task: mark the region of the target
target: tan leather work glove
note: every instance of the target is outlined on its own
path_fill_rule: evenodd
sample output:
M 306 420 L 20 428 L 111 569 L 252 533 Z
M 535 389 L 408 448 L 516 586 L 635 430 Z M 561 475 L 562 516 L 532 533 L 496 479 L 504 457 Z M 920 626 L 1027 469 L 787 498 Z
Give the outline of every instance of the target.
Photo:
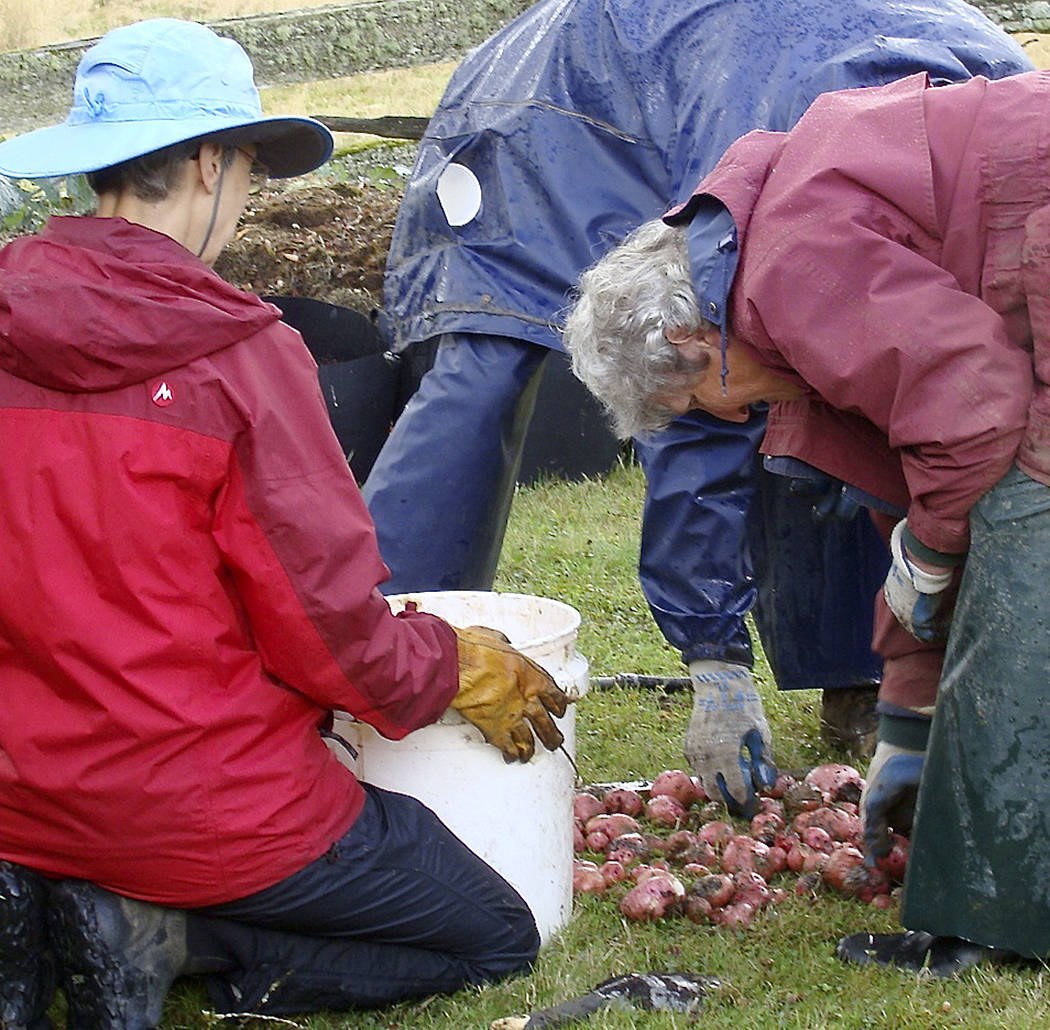
M 487 741 L 501 751 L 506 762 L 528 762 L 534 754 L 533 730 L 548 750 L 555 750 L 565 739 L 550 716 L 563 716 L 570 701 L 550 675 L 534 661 L 514 649 L 502 633 L 486 627 L 457 628 L 459 668 L 459 690 L 450 705 L 481 731 Z

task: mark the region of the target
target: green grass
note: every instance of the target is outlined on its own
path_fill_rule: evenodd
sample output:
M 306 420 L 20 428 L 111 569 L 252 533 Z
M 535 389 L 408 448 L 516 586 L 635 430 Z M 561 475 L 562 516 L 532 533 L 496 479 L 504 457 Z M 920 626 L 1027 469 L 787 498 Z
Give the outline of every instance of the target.
M 579 898 L 570 924 L 544 949 L 532 975 L 483 989 L 370 1012 L 314 1015 L 280 1023 L 249 1019 L 239 1023 L 206 1015 L 206 997 L 193 983 L 176 984 L 166 1011 L 165 1030 L 241 1025 L 253 1030 L 282 1025 L 325 1030 L 486 1030 L 494 1019 L 549 1005 L 583 992 L 609 976 L 631 971 L 687 971 L 718 977 L 724 985 L 710 996 L 695 1023 L 681 1015 L 607 1011 L 593 1016 L 583 1025 L 592 1030 L 681 1030 L 694 1026 L 710 1030 L 792 1030 L 901 1028 L 907 1030 L 1030 1028 L 1050 1025 L 1050 979 L 1044 970 L 1020 969 L 973 973 L 953 982 L 927 982 L 901 973 L 846 967 L 832 955 L 837 937 L 857 930 L 896 930 L 895 915 L 832 896 L 814 900 L 792 897 L 763 913 L 747 931 L 729 931 L 678 919 L 643 925 L 626 923 L 611 899 Z M 583 616 L 578 647 L 590 662 L 592 676 L 623 672 L 680 675 L 680 663 L 651 623 L 635 575 L 643 482 L 637 467 L 620 467 L 601 481 L 551 482 L 518 491 L 497 583 L 498 589 L 555 597 L 575 606 Z M 666 767 L 682 767 L 681 740 L 690 709 L 686 696 L 642 690 L 591 690 L 579 703 L 576 716 L 578 763 L 588 783 L 651 777 Z M 782 765 L 807 766 L 831 757 L 820 750 L 816 730 L 817 698 L 811 691 L 777 695 L 760 663 L 760 680 Z

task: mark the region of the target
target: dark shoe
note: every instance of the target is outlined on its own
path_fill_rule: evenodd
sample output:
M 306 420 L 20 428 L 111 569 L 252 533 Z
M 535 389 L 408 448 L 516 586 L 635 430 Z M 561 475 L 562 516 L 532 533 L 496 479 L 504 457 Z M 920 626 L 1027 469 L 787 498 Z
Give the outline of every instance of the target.
M 853 759 L 871 758 L 875 750 L 878 724 L 876 709 L 878 686 L 871 686 L 825 689 L 822 694 L 821 721 L 821 738 L 828 747 L 844 752 Z
M 185 912 L 129 899 L 80 880 L 64 880 L 51 884 L 48 911 L 48 926 L 56 958 L 62 971 L 62 985 L 69 1006 L 68 1030 L 151 1030 L 160 1024 L 166 994 L 175 978 L 181 974 L 187 960 Z
M 45 920 L 46 890 L 43 878 L 23 866 L 0 860 L 0 1027 L 4 1030 L 50 1030 L 52 1024 L 45 1014 L 56 989 L 54 967 L 47 945 Z
M 984 963 L 1001 963 L 1020 960 L 1018 956 L 1002 950 L 983 946 L 955 937 L 938 937 L 920 930 L 891 934 L 859 933 L 842 938 L 837 945 L 836 954 L 842 960 L 862 964 L 875 964 L 894 967 L 939 978 L 950 978 Z

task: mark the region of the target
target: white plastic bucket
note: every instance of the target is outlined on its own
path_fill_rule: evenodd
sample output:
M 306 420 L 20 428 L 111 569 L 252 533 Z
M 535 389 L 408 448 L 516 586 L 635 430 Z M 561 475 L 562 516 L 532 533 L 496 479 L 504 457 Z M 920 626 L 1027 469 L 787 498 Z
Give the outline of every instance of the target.
M 416 797 L 429 806 L 462 841 L 507 879 L 530 906 L 544 943 L 568 922 L 572 905 L 572 804 L 576 775 L 565 753 L 548 751 L 537 741 L 536 754 L 528 764 L 506 764 L 498 750 L 487 744 L 479 731 L 450 709 L 437 724 L 425 727 L 396 742 L 385 739 L 368 726 L 337 715 L 334 729 L 359 751 L 355 763 L 341 747 L 334 750 L 361 780 Z M 515 647 L 543 666 L 574 700 L 588 689 L 588 662 L 575 650 L 580 614 L 564 602 L 529 595 L 476 591 L 448 591 L 389 596 L 390 608 L 399 612 L 409 601 L 457 626 L 484 625 L 504 632 Z M 565 749 L 575 758 L 575 712 L 573 704 L 557 723 L 565 736 Z

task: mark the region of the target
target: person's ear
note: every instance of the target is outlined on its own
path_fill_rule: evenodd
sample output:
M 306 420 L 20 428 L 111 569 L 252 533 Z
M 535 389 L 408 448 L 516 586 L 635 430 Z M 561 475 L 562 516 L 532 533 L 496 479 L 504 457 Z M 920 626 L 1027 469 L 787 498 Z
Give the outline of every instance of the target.
M 200 146 L 199 152 L 195 161 L 201 182 L 207 192 L 211 193 L 215 192 L 222 177 L 224 165 L 224 151 L 222 147 L 212 142 L 203 142 Z
M 721 344 L 720 327 L 709 324 L 702 328 L 693 330 L 677 327 L 665 330 L 665 338 L 678 349 L 683 358 L 692 364 L 699 364 L 711 350 L 720 351 Z

